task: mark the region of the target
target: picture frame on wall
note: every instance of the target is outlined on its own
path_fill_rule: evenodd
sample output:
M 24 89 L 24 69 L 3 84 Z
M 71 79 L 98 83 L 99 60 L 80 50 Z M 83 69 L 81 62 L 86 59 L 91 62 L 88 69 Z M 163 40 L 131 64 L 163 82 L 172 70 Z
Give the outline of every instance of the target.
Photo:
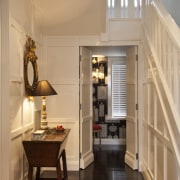
M 98 86 L 97 92 L 98 100 L 106 100 L 107 98 L 107 87 L 105 86 Z

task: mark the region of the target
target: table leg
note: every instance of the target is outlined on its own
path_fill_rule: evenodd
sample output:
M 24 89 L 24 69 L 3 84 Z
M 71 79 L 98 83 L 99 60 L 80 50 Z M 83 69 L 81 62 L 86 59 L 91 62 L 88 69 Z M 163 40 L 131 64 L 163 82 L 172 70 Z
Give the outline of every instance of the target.
M 33 167 L 29 165 L 28 178 L 28 180 L 33 180 Z
M 40 167 L 37 167 L 36 176 L 36 180 L 39 180 L 40 178 Z
M 62 180 L 62 174 L 61 169 L 60 160 L 59 158 L 56 169 L 57 173 L 57 180 Z
M 62 159 L 63 167 L 64 179 L 67 179 L 67 175 L 68 177 L 67 172 L 67 166 L 66 159 L 66 155 L 65 148 L 62 152 Z

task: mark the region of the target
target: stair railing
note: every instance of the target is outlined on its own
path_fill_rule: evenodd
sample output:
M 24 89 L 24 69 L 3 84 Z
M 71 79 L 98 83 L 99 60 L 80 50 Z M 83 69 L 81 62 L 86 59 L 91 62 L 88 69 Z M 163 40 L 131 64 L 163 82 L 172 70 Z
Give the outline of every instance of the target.
M 180 168 L 180 144 L 179 140 L 180 136 L 180 30 L 179 28 L 168 13 L 164 8 L 159 1 L 151 0 L 147 0 L 143 2 L 143 13 L 142 17 L 145 37 L 144 36 L 143 44 L 146 46 L 148 43 L 148 48 L 144 47 L 150 52 L 149 57 L 149 64 L 152 70 L 154 81 L 157 87 L 157 90 L 159 94 L 161 99 L 165 99 L 168 101 L 167 105 L 163 104 L 167 112 L 165 113 L 170 113 L 170 117 L 173 119 L 165 119 L 170 135 L 174 151 L 175 151 L 178 165 Z
M 141 14 L 142 0 L 107 0 L 107 17 L 108 15 L 107 19 L 126 18 L 141 18 Z

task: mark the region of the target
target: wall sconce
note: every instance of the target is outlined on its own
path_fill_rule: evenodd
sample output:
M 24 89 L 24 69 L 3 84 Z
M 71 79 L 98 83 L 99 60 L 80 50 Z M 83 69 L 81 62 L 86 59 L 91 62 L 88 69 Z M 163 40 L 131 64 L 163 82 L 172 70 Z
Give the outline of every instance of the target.
M 46 112 L 46 104 L 45 99 L 46 101 L 46 96 L 55 95 L 57 95 L 57 93 L 50 84 L 47 80 L 41 80 L 43 81 L 39 81 L 36 88 L 33 93 L 33 96 L 41 96 L 42 98 L 42 102 L 41 117 L 41 129 L 48 129 L 47 113 Z

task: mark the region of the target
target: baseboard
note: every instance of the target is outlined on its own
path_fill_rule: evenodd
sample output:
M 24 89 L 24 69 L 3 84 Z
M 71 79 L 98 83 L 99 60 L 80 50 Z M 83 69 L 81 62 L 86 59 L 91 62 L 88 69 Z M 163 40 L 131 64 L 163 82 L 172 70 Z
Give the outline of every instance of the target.
M 79 167 L 80 169 L 79 165 L 79 161 L 72 161 L 67 159 L 67 167 L 68 171 L 79 171 Z
M 116 139 L 102 138 L 101 140 L 101 144 L 104 145 L 125 145 L 126 143 L 126 139 Z M 99 144 L 99 138 L 95 138 L 94 140 L 94 144 L 96 145 Z
M 70 171 L 79 171 L 79 161 L 72 161 L 67 159 L 67 170 Z M 57 169 L 54 167 L 44 167 L 40 169 L 43 169 L 41 170 L 50 171 L 54 171 Z
M 81 157 L 80 162 L 80 168 L 83 169 L 84 169 L 94 161 L 94 155 L 92 152 L 87 154 L 83 157 Z
M 131 153 L 127 151 L 126 150 L 125 159 L 125 163 L 129 166 L 134 170 L 138 169 L 138 165 L 137 162 L 138 164 L 136 157 Z

